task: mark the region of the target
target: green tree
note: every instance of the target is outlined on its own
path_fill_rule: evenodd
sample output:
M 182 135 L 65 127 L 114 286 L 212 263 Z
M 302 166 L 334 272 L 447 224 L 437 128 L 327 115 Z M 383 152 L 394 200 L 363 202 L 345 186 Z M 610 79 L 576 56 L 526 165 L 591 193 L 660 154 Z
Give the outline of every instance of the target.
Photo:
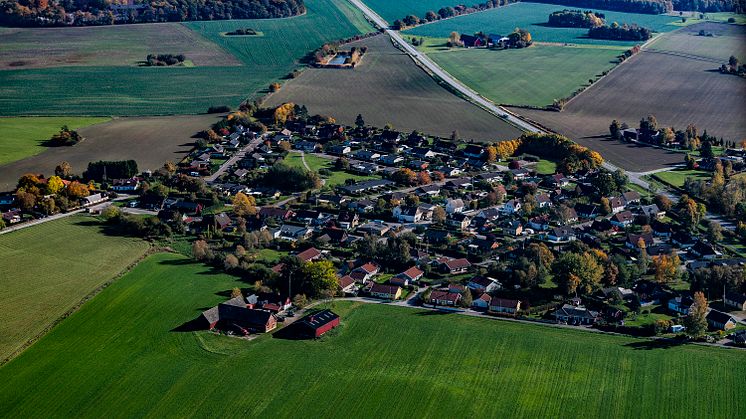
M 302 264 L 300 269 L 298 281 L 299 281 L 300 289 L 312 297 L 317 297 L 323 295 L 324 290 L 336 290 L 337 284 L 337 277 L 336 270 L 332 262 L 325 260 Z
M 599 286 L 604 273 L 604 268 L 592 254 L 588 252 L 581 253 L 567 252 L 559 257 L 554 263 L 552 269 L 558 284 L 562 288 L 569 294 L 577 292 L 583 294 L 589 294 L 597 290 Z
M 716 221 L 712 220 L 708 222 L 707 234 L 708 240 L 713 243 L 719 242 L 723 240 L 723 229 L 720 223 Z
M 684 320 L 684 324 L 687 334 L 693 338 L 698 339 L 704 336 L 707 331 L 707 323 L 706 316 L 708 308 L 708 303 L 703 293 L 698 291 L 694 293 L 693 304 Z
M 361 114 L 358 114 L 355 121 L 355 125 L 360 128 L 364 127 L 365 126 L 365 122 Z
M 621 125 L 618 120 L 613 120 L 610 125 L 609 127 L 611 138 L 616 140 L 620 140 L 622 137 L 622 132 Z

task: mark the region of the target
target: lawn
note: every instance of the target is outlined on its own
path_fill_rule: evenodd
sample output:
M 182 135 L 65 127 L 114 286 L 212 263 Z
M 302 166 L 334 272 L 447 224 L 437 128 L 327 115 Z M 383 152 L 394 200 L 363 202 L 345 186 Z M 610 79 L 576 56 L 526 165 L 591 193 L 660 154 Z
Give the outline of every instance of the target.
M 378 179 L 381 177 L 375 176 L 360 175 L 348 173 L 344 171 L 338 171 L 333 169 L 334 161 L 310 154 L 305 154 L 305 160 L 311 170 L 317 172 L 321 169 L 327 169 L 331 171 L 331 175 L 322 177 L 325 181 L 324 185 L 330 187 L 344 185 L 347 179 L 352 179 L 356 182 L 365 180 Z M 295 167 L 299 167 L 305 169 L 301 158 L 301 154 L 297 152 L 291 152 L 286 157 L 284 161 L 289 165 Z
M 31 118 L 0 118 L 0 165 L 25 158 L 42 152 L 48 148 L 42 144 L 60 130 L 61 126 L 66 125 L 72 129 L 77 129 L 82 127 L 107 121 L 108 118 L 74 117 L 35 117 Z
M 107 282 L 144 254 L 149 245 L 139 239 L 105 236 L 97 225 L 89 225 L 94 219 L 80 216 L 79 215 L 0 235 L 0 274 L 0 307 L 3 313 L 3 321 L 0 325 L 0 362 L 21 348 L 25 342 L 36 337 L 98 287 Z
M 632 46 L 637 42 L 600 40 L 586 38 L 588 29 L 578 28 L 556 28 L 543 25 L 547 22 L 550 13 L 571 7 L 556 5 L 522 2 L 503 7 L 488 10 L 483 12 L 465 15 L 420 26 L 403 32 L 407 35 L 447 38 L 454 31 L 467 34 L 473 34 L 480 31 L 505 35 L 511 32 L 517 27 L 527 29 L 531 34 L 534 41 L 557 43 L 592 44 Z M 620 23 L 637 24 L 664 33 L 678 28 L 671 23 L 681 20 L 677 17 L 662 15 L 636 14 L 599 10 L 605 14 L 607 23 L 616 22 Z
M 663 182 L 676 187 L 683 187 L 686 178 L 693 178 L 696 180 L 709 180 L 711 177 L 711 173 L 705 171 L 682 169 L 676 169 L 664 172 L 660 172 L 653 175 L 654 177 Z
M 90 66 L 0 70 L 0 115 L 44 114 L 51 115 L 83 114 L 88 115 L 147 115 L 203 113 L 209 106 L 227 104 L 235 107 L 245 98 L 258 96 L 265 92 L 269 83 L 278 80 L 300 65 L 300 59 L 326 42 L 373 30 L 372 28 L 346 0 L 307 0 L 306 5 L 308 10 L 305 15 L 284 19 L 239 20 L 184 23 L 185 27 L 196 31 L 191 34 L 209 44 L 212 50 L 226 51 L 236 58 L 229 67 L 222 59 L 211 66 L 181 67 L 119 67 L 94 65 Z M 247 26 L 263 31 L 264 37 L 224 37 L 220 33 Z
M 107 289 L 18 358 L 0 369 L 0 403 L 7 417 L 196 416 L 296 416 L 299 412 L 308 417 L 583 417 L 648 418 L 671 417 L 743 417 L 746 407 L 739 385 L 746 370 L 742 352 L 695 346 L 670 347 L 645 340 L 422 311 L 385 305 L 336 302 L 333 307 L 342 317 L 342 326 L 319 341 L 284 340 L 265 336 L 250 342 L 202 332 L 179 332 L 173 330 L 224 298 L 232 287 L 246 285 L 179 256 L 162 254 L 151 257 Z
M 543 175 L 550 175 L 556 173 L 557 163 L 549 160 L 542 159 L 538 161 L 535 167 L 536 172 Z

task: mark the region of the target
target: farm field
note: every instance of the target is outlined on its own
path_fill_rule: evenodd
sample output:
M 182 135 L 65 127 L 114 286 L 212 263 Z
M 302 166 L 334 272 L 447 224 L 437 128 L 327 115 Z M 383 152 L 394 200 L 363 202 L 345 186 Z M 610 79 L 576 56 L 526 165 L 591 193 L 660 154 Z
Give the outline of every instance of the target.
M 513 31 L 516 27 L 527 29 L 535 42 L 614 45 L 631 46 L 637 43 L 630 41 L 619 41 L 599 40 L 587 38 L 587 29 L 579 28 L 559 28 L 544 26 L 551 12 L 572 7 L 566 6 L 523 2 L 519 2 L 503 7 L 491 9 L 483 12 L 460 16 L 420 26 L 403 32 L 406 35 L 446 38 L 454 31 L 471 35 L 480 31 L 505 35 Z M 677 17 L 662 15 L 635 14 L 593 9 L 604 13 L 609 24 L 613 22 L 633 24 L 634 23 L 661 32 L 666 32 L 679 28 L 672 24 L 681 20 Z
M 127 116 L 204 113 L 210 105 L 226 105 L 236 106 L 247 97 L 255 97 L 266 91 L 268 84 L 281 78 L 297 67 L 304 56 L 324 43 L 372 30 L 360 13 L 354 10 L 346 0 L 308 0 L 306 4 L 308 11 L 305 15 L 286 19 L 214 21 L 184 23 L 182 27 L 194 30 L 189 35 L 201 40 L 196 44 L 207 44 L 209 50 L 233 56 L 229 65 L 215 63 L 211 66 L 155 68 L 149 67 L 120 67 L 96 65 L 0 71 L 0 115 L 129 115 Z M 220 33 L 247 25 L 263 32 L 263 36 L 226 38 Z M 24 51 L 18 51 L 5 59 L 13 62 L 17 53 L 24 57 Z M 79 47 L 73 39 L 65 48 L 74 50 Z M 99 51 L 95 54 L 106 55 L 109 50 Z M 106 30 L 118 27 L 99 28 Z
M 160 168 L 166 160 L 178 162 L 192 149 L 194 140 L 192 136 L 219 120 L 220 115 L 201 114 L 203 115 L 184 116 L 117 118 L 108 122 L 90 126 L 79 130 L 86 140 L 74 146 L 50 148 L 36 155 L 0 166 L 0 190 L 12 189 L 21 175 L 28 173 L 40 173 L 51 176 L 56 165 L 63 161 L 70 162 L 74 173 L 82 173 L 90 161 L 133 159 L 137 161 L 140 170 Z
M 240 65 L 239 61 L 233 56 L 179 23 L 154 23 L 126 25 L 52 28 L 0 28 L 0 36 L 3 40 L 0 56 L 0 70 L 11 69 L 44 68 L 70 66 L 135 66 L 150 53 L 162 53 L 183 54 L 197 66 L 225 66 Z
M 162 254 L 152 256 L 105 290 L 23 354 L 0 369 L 0 404 L 8 417 L 100 416 L 213 416 L 232 415 L 288 417 L 301 411 L 310 417 L 539 417 L 584 416 L 625 418 L 692 417 L 742 417 L 746 412 L 746 405 L 739 386 L 746 369 L 742 352 L 699 346 L 667 346 L 645 340 L 467 317 L 375 304 L 336 302 L 332 308 L 342 316 L 342 326 L 319 341 L 298 341 L 263 336 L 250 342 L 203 332 L 179 332 L 174 329 L 197 316 L 201 310 L 225 299 L 225 293 L 242 283 L 178 256 Z M 268 398 L 266 389 L 281 389 Z M 728 367 L 730 374 L 719 373 Z
M 89 223 L 99 224 L 88 217 L 72 216 L 0 236 L 0 272 L 0 308 L 3 312 L 3 321 L 0 325 L 0 363 L 21 348 L 24 343 L 40 334 L 95 289 L 108 281 L 144 254 L 149 245 L 138 239 L 108 236 L 100 232 L 100 227 Z
M 366 124 L 382 127 L 390 122 L 395 129 L 406 132 L 420 130 L 431 135 L 449 137 L 453 130 L 457 130 L 461 138 L 488 141 L 511 139 L 520 135 L 521 131 L 498 118 L 457 97 L 439 85 L 423 71 L 416 66 L 408 56 L 395 48 L 386 36 L 378 36 L 349 45 L 368 46 L 369 50 L 360 65 L 353 70 L 307 69 L 298 78 L 288 81 L 280 91 L 269 96 L 265 105 L 274 106 L 287 102 L 306 105 L 310 113 L 330 115 L 340 122 L 352 125 L 358 113 L 363 114 Z
M 61 129 L 62 125 L 66 125 L 72 129 L 77 129 L 90 125 L 105 122 L 110 118 L 78 117 L 29 117 L 25 118 L 0 118 L 0 166 L 20 159 L 40 153 L 48 149 L 42 144 Z
M 746 104 L 741 100 L 746 91 L 744 80 L 734 76 L 723 75 L 712 70 L 717 66 L 713 62 L 645 51 L 635 56 L 575 98 L 560 112 L 552 112 L 522 109 L 513 109 L 518 113 L 543 124 L 601 153 L 605 158 L 631 171 L 645 171 L 683 162 L 683 154 L 617 142 L 607 138 L 609 124 L 614 118 L 635 127 L 640 120 L 650 114 L 654 115 L 662 126 L 673 126 L 680 129 L 693 122 L 701 130 L 707 129 L 708 133 L 729 140 L 741 140 L 746 132 L 746 120 L 742 117 L 746 111 Z
M 710 59 L 719 64 L 726 63 L 731 55 L 738 57 L 746 57 L 746 25 L 734 25 L 708 22 L 690 26 L 658 38 L 648 46 L 647 50 L 667 53 L 680 54 L 697 58 Z M 714 35 L 713 37 L 701 36 L 697 35 L 701 30 Z
M 497 51 L 482 49 L 451 49 L 427 54 L 442 68 L 480 94 L 498 104 L 535 106 L 540 107 L 551 105 L 553 100 L 567 97 L 580 87 L 587 86 L 589 79 L 596 79 L 603 71 L 608 70 L 616 65 L 618 55 L 622 52 L 617 47 L 601 48 L 569 47 L 554 45 L 536 45 L 526 49 Z

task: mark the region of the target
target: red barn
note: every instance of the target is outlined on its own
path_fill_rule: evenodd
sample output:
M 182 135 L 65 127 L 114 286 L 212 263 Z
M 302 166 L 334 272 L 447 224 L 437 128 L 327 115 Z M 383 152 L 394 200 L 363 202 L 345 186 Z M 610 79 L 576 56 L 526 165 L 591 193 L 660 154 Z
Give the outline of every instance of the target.
M 325 309 L 320 311 L 310 314 L 297 321 L 297 325 L 302 329 L 302 333 L 310 337 L 318 338 L 330 330 L 338 326 L 340 322 L 339 316 L 328 309 Z

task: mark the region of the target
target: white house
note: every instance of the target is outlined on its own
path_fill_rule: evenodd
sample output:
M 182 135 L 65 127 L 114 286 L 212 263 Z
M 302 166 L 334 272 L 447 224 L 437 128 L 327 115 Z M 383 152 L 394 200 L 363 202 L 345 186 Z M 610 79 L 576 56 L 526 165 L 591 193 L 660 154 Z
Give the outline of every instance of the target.
M 451 214 L 463 212 L 464 208 L 464 204 L 463 200 L 459 198 L 460 199 L 448 199 L 446 203 L 445 210 L 448 214 Z

